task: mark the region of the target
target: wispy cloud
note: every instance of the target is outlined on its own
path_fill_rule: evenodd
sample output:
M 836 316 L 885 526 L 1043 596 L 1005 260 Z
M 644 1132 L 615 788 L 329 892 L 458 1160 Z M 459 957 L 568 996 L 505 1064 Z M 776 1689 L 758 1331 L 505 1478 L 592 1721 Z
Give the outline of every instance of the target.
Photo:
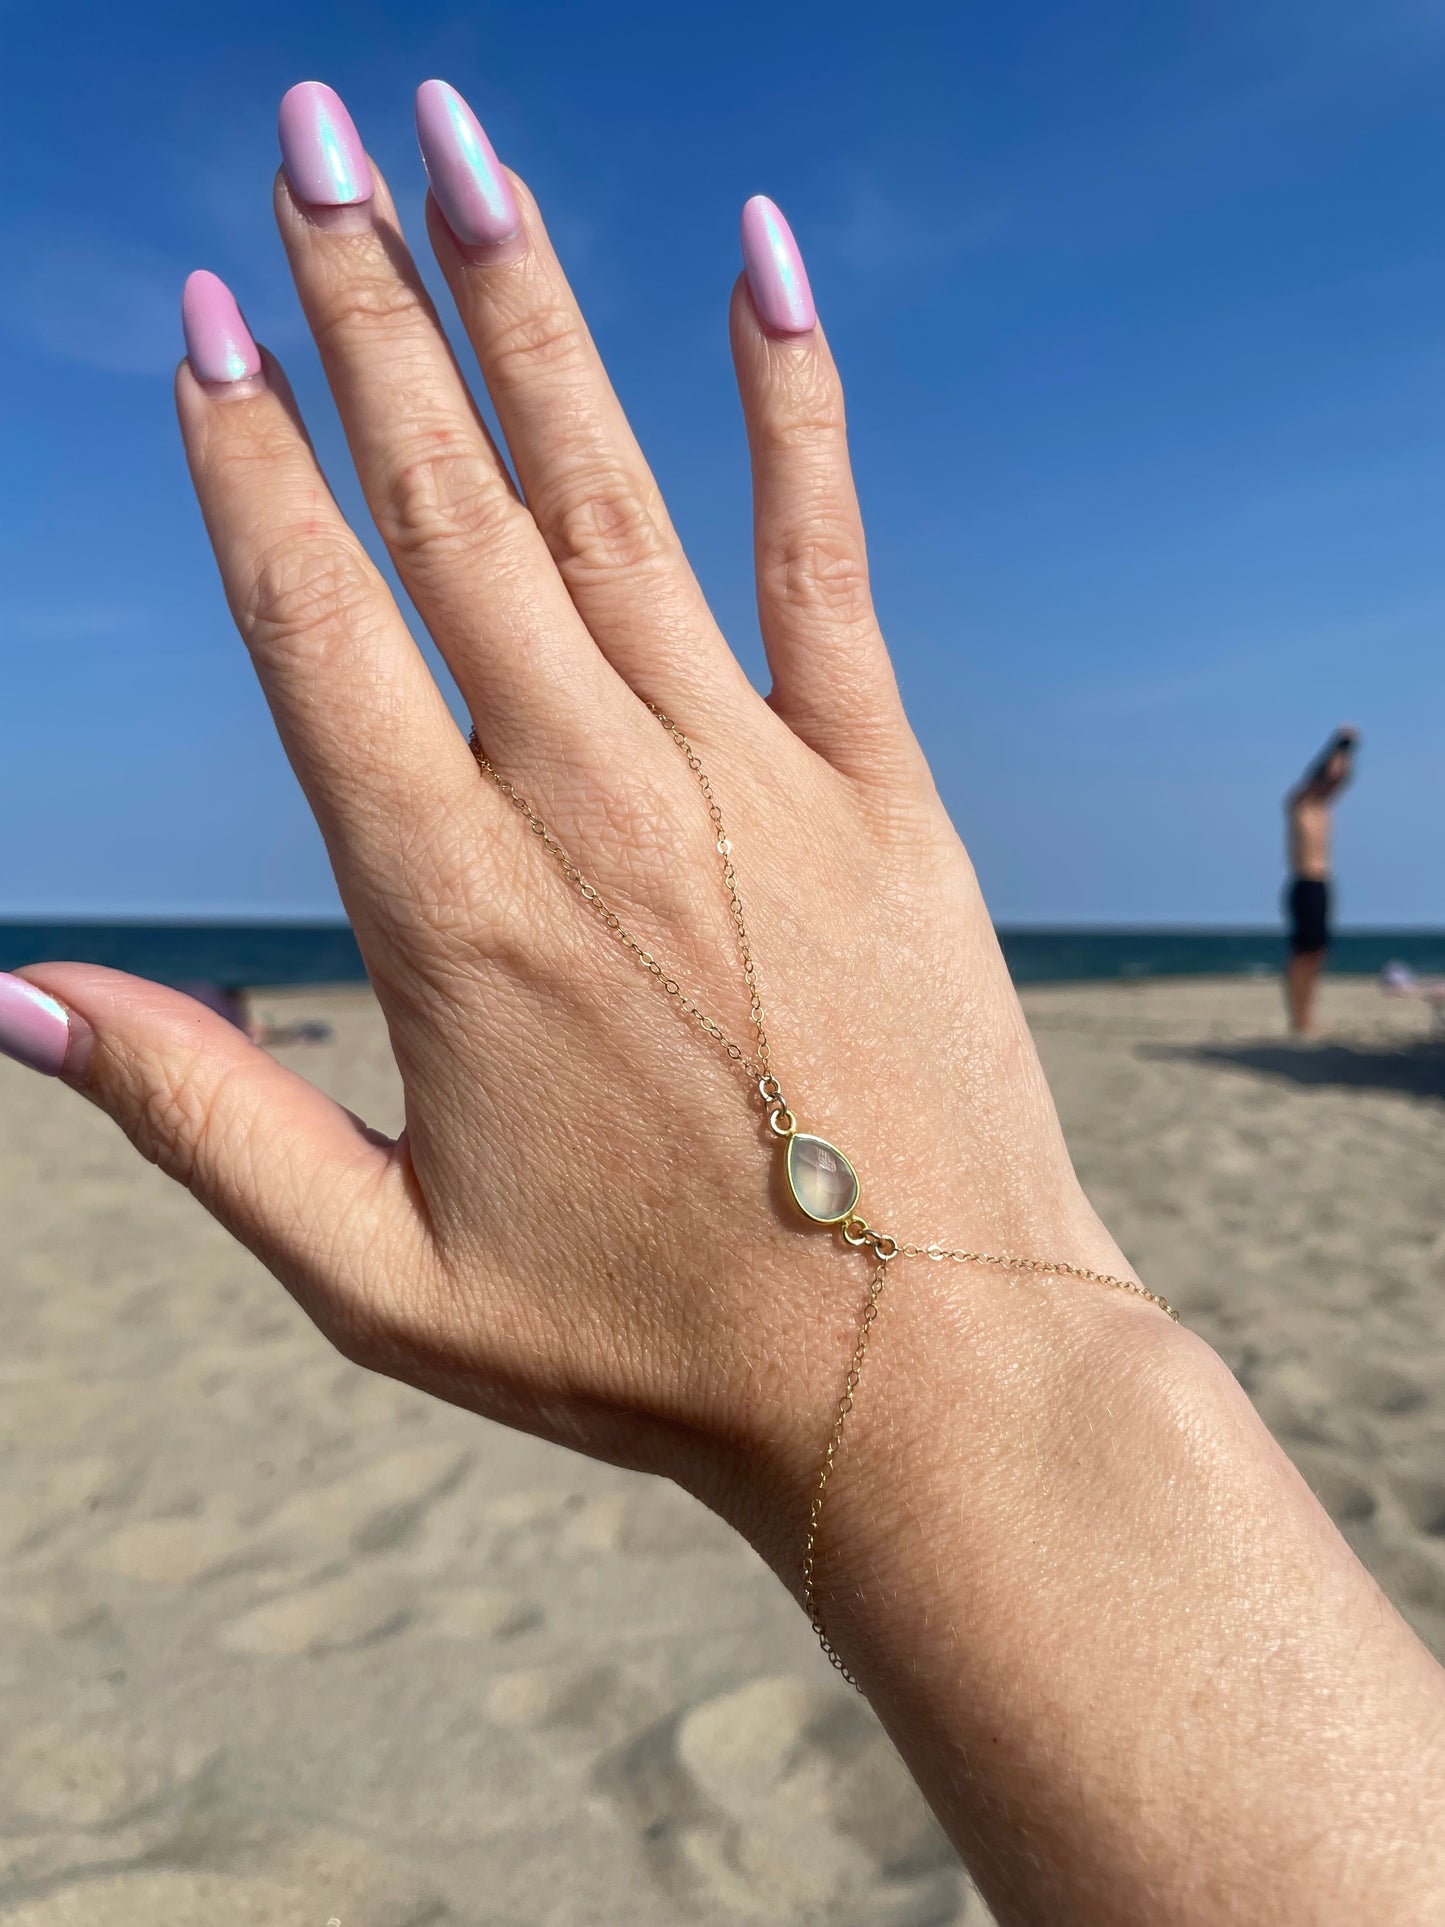
M 1359 78 L 1361 54 L 1381 59 L 1408 57 L 1425 49 L 1445 49 L 1445 4 L 1440 0 L 1373 0 L 1364 8 L 1355 0 L 1258 0 L 1241 14 L 1235 31 L 1244 39 L 1273 43 L 1296 68 L 1332 72 L 1342 79 Z
M 180 292 L 187 273 L 198 263 L 177 253 L 141 243 L 126 245 L 104 235 L 71 228 L 63 240 L 7 232 L 2 244 L 16 264 L 0 319 L 0 328 L 35 351 L 101 371 L 123 375 L 169 377 L 182 351 L 179 314 Z M 256 288 L 237 287 L 250 325 L 261 338 L 278 343 L 301 332 L 294 302 L 282 299 L 281 275 L 273 268 Z
M 2 319 L 6 330 L 41 352 L 109 372 L 138 375 L 165 374 L 178 355 L 178 292 L 185 273 L 185 264 L 150 247 L 122 247 L 102 236 L 71 232 L 63 240 L 35 240 L 15 251 L 16 265 Z
M 62 597 L 31 601 L 0 602 L 0 638 L 7 644 L 23 643 L 57 645 L 103 640 L 134 632 L 154 616 L 154 612 L 137 604 L 104 602 L 93 599 L 67 599 Z
M 846 184 L 841 209 L 833 220 L 812 225 L 809 248 L 826 250 L 846 266 L 860 272 L 911 267 L 924 262 L 939 266 L 991 243 L 1007 225 L 1007 211 L 1000 205 L 981 204 L 941 215 L 887 191 L 877 180 L 858 173 Z
M 1225 691 L 1246 692 L 1258 687 L 1263 671 L 1291 666 L 1315 669 L 1343 651 L 1352 654 L 1398 646 L 1412 637 L 1438 633 L 1445 607 L 1439 598 L 1430 597 L 1393 605 L 1382 605 L 1331 623 L 1313 623 L 1307 628 L 1287 628 L 1250 638 L 1192 637 L 1186 647 L 1192 663 L 1158 673 L 1054 683 L 1051 692 L 1058 707 L 1073 716 L 1114 721 L 1142 717 L 1188 705 L 1204 705 Z M 1178 639 L 1161 634 L 1156 651 L 1162 663 L 1185 652 Z
M 1195 702 L 1230 684 L 1238 685 L 1258 659 L 1257 652 L 1201 664 L 1198 668 L 1167 675 L 1092 683 L 1067 689 L 1060 706 L 1070 715 L 1120 721 Z
M 1334 144 L 1342 118 L 1384 108 L 1445 66 L 1445 0 L 1257 0 L 1216 11 L 1206 28 L 1180 35 L 1172 55 L 1138 74 L 1131 110 L 1088 127 L 1063 156 L 1048 148 L 1022 160 L 1011 181 L 1013 228 L 1059 255 L 1111 246 L 1176 222 L 1183 210 L 1253 191 L 1265 156 L 1284 155 L 1297 165 L 1312 143 Z

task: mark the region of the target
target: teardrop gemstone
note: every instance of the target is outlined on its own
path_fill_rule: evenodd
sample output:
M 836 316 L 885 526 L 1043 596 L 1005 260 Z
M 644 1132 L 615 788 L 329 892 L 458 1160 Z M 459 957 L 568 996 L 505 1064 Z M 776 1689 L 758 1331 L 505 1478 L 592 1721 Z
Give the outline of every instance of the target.
M 816 1136 L 800 1133 L 789 1138 L 786 1159 L 786 1171 L 790 1190 L 800 1209 L 815 1222 L 829 1224 L 841 1222 L 855 1210 L 859 1196 L 858 1179 L 849 1161 L 835 1146 Z

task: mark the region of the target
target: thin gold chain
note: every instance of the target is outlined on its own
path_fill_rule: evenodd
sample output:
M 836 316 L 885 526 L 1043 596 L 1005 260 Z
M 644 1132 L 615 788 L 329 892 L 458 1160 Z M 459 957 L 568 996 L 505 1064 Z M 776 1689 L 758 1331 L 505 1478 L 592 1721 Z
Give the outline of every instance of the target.
M 859 1682 L 834 1645 L 824 1625 L 816 1597 L 816 1570 L 822 1519 L 829 1485 L 858 1389 L 872 1331 L 878 1317 L 888 1274 L 887 1264 L 880 1260 L 875 1264 L 843 1390 L 838 1402 L 818 1479 L 811 1501 L 801 1570 L 803 1605 L 822 1651 L 844 1680 L 861 1692 Z
M 684 755 L 702 791 L 716 835 L 716 846 L 748 993 L 755 1043 L 751 1053 L 737 1044 L 630 931 L 575 862 L 528 799 L 485 756 L 474 728 L 469 745 L 479 766 L 522 815 L 541 844 L 599 921 L 665 991 L 751 1078 L 766 1078 L 769 1070 L 769 1047 L 755 964 L 722 813 L 693 745 L 675 724 L 654 705 L 647 705 Z
M 770 1052 L 756 966 L 723 814 L 693 744 L 672 719 L 650 702 L 647 706 L 681 752 L 701 789 L 713 827 L 723 882 L 748 995 L 755 1042 L 750 1052 L 737 1043 L 627 927 L 576 863 L 529 800 L 487 758 L 473 729 L 470 746 L 480 769 L 512 803 L 566 879 L 603 926 L 674 1001 L 756 1083 L 771 1128 L 781 1140 L 797 1134 L 797 1123 L 770 1068 Z M 877 1322 L 891 1262 L 902 1257 L 987 1266 L 1018 1273 L 1065 1276 L 1114 1288 L 1142 1298 L 1177 1321 L 1178 1315 L 1168 1301 L 1139 1282 L 1065 1262 L 902 1242 L 875 1229 L 853 1211 L 837 1226 L 847 1246 L 870 1251 L 874 1267 L 841 1397 L 838 1402 L 810 1510 L 801 1569 L 803 1604 L 824 1654 L 848 1683 L 863 1689 L 828 1637 L 818 1606 L 816 1584 L 821 1525 L 829 1487 L 855 1401 L 874 1326 Z
M 822 1620 L 816 1597 L 817 1552 L 826 1497 L 856 1397 L 873 1328 L 878 1318 L 890 1264 L 895 1258 L 925 1258 L 940 1262 L 969 1263 L 1034 1274 L 1063 1275 L 1122 1290 L 1147 1300 L 1177 1322 L 1178 1314 L 1165 1298 L 1151 1291 L 1141 1283 L 1061 1261 L 1040 1260 L 946 1248 L 936 1245 L 898 1244 L 890 1238 L 869 1234 L 862 1220 L 848 1219 L 842 1231 L 849 1244 L 871 1245 L 876 1259 L 852 1355 L 810 1506 L 802 1566 L 803 1601 L 814 1632 L 826 1657 L 847 1682 L 861 1692 L 863 1688 L 835 1647 Z

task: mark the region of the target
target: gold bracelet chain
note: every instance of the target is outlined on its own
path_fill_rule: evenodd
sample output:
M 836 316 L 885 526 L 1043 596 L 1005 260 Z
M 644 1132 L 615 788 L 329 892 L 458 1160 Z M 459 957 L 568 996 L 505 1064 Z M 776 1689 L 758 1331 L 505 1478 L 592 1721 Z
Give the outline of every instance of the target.
M 519 812 L 559 870 L 604 928 L 755 1084 L 770 1131 L 785 1145 L 785 1172 L 790 1191 L 802 1214 L 815 1224 L 836 1228 L 847 1247 L 870 1252 L 873 1269 L 851 1361 L 837 1405 L 810 1509 L 801 1568 L 802 1602 L 825 1655 L 846 1681 L 856 1687 L 860 1684 L 833 1644 L 822 1621 L 816 1590 L 819 1540 L 825 1504 L 892 1262 L 903 1257 L 988 1266 L 1013 1272 L 1076 1278 L 1136 1295 L 1178 1320 L 1172 1305 L 1138 1281 L 1063 1262 L 904 1242 L 873 1228 L 858 1214 L 859 1184 L 851 1162 L 831 1142 L 801 1130 L 772 1071 L 757 970 L 732 858 L 732 845 L 712 785 L 690 740 L 655 704 L 648 707 L 685 758 L 707 804 L 749 1001 L 754 1043 L 751 1052 L 739 1045 L 626 926 L 569 854 L 528 799 L 487 758 L 473 729 L 470 747 L 479 767 Z

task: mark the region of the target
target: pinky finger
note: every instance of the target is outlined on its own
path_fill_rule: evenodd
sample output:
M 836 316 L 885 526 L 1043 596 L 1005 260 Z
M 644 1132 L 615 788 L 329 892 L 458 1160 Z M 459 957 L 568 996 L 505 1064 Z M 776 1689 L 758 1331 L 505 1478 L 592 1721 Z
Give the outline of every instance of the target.
M 112 1117 L 141 1154 L 183 1185 L 283 1281 L 328 1337 L 349 1353 L 367 1351 L 384 1326 L 378 1279 L 366 1275 L 378 1257 L 399 1270 L 415 1251 L 423 1234 L 399 1156 L 328 1097 L 266 1054 L 216 1011 L 176 991 L 105 968 L 55 963 L 0 977 L 0 1050 L 35 1070 L 63 1079 Z
M 744 274 L 734 290 L 731 318 L 732 346 L 751 453 L 756 577 L 760 625 L 773 677 L 772 705 L 798 736 L 845 773 L 865 776 L 897 762 L 906 734 L 891 666 L 874 612 L 862 524 L 848 454 L 841 383 L 816 318 L 801 255 L 779 209 L 758 196 L 743 209 Z

